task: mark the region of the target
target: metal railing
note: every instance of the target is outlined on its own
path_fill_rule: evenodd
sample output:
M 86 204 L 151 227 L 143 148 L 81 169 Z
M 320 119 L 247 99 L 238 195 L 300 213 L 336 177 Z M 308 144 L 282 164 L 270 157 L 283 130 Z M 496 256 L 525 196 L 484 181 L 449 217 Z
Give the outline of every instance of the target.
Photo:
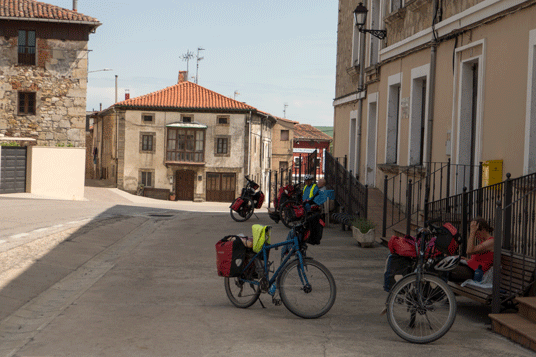
M 340 206 L 344 207 L 345 212 L 353 216 L 358 216 L 367 218 L 368 204 L 368 187 L 362 184 L 358 181 L 358 177 L 353 176 L 351 171 L 347 171 L 343 165 L 330 154 L 326 152 L 325 159 L 325 173 L 324 173 L 327 184 L 327 186 L 335 191 L 335 199 Z
M 460 193 L 463 187 L 472 187 L 475 180 L 480 187 L 482 180 L 482 164 L 476 166 L 451 164 L 450 159 L 446 162 L 437 162 L 427 163 L 423 166 L 412 166 L 391 177 L 385 174 L 384 183 L 383 228 L 382 233 L 385 238 L 386 230 L 406 220 L 405 230 L 406 234 L 410 234 L 412 225 L 420 226 L 428 216 L 427 203 L 446 198 L 451 196 L 451 192 Z M 478 180 L 474 179 L 478 174 Z

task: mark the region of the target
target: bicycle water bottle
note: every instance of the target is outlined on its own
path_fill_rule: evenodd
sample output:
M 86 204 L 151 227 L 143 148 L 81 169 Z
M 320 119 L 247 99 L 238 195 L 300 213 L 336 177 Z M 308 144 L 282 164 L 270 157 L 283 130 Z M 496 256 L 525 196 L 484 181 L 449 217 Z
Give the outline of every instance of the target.
M 274 282 L 270 287 L 268 292 L 272 297 L 275 293 L 276 289 L 276 283 Z
M 483 275 L 484 273 L 482 269 L 482 265 L 479 265 L 477 269 L 475 270 L 473 280 L 479 282 L 481 282 L 483 278 Z

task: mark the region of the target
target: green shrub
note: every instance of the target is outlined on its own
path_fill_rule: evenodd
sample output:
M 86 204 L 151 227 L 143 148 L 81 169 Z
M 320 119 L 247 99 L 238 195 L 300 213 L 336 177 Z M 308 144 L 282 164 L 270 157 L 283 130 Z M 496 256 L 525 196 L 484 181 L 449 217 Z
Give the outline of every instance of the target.
M 372 221 L 368 219 L 362 218 L 357 218 L 352 221 L 352 225 L 358 229 L 361 233 L 366 233 L 370 230 L 375 228 L 375 223 Z
M 18 142 L 2 142 L 1 141 L 0 146 L 7 146 L 16 147 L 20 146 Z

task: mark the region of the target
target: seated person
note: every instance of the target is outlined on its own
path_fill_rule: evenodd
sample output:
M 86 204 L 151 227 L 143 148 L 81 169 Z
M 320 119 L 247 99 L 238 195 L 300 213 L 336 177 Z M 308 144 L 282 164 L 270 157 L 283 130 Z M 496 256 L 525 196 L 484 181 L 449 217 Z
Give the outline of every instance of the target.
M 491 235 L 493 230 L 484 218 L 477 218 L 470 222 L 470 234 L 467 243 L 467 249 L 466 253 L 471 257 L 469 259 L 463 258 L 458 266 L 450 272 L 450 280 L 457 282 L 462 282 L 469 279 L 473 279 L 474 273 L 477 268 L 481 266 L 484 273 L 492 267 L 493 263 L 493 257 L 494 239 Z
M 325 191 L 326 189 L 326 180 L 322 178 L 323 179 L 319 179 L 317 185 L 320 191 Z
M 311 202 L 315 198 L 319 191 L 318 185 L 314 183 L 314 179 L 313 175 L 307 174 L 304 177 L 305 185 L 303 191 L 302 200 L 304 204 L 306 211 L 309 211 L 311 207 Z

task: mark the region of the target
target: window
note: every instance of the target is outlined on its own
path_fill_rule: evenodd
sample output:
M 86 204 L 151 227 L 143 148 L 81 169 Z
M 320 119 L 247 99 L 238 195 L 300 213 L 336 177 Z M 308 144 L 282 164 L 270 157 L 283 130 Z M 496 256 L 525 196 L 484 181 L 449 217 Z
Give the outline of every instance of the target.
M 140 132 L 140 152 L 147 152 L 154 153 L 155 151 L 155 133 Z
M 281 130 L 280 140 L 283 141 L 289 141 L 289 130 Z
M 229 139 L 227 138 L 217 138 L 216 141 L 216 154 L 224 155 L 229 153 Z
M 153 175 L 154 177 L 154 171 L 152 170 L 140 170 L 140 175 L 139 184 L 145 185 L 143 186 L 146 187 L 153 187 L 154 180 Z
M 179 162 L 193 162 L 200 163 L 204 162 L 204 151 L 205 131 L 197 129 L 168 128 L 167 139 L 166 161 Z
M 191 116 L 182 116 L 182 122 L 187 123 L 191 123 L 193 121 Z
M 19 115 L 26 115 L 30 114 L 31 115 L 35 115 L 36 113 L 36 93 L 34 92 L 19 92 L 19 103 L 18 101 L 19 107 Z
M 229 123 L 229 117 L 225 116 L 219 116 L 217 119 L 217 123 L 220 125 L 228 125 Z
M 36 49 L 36 31 L 19 30 L 18 43 L 18 64 L 27 65 L 35 65 Z
M 154 120 L 155 114 L 144 114 L 146 113 L 142 114 L 142 122 L 146 124 L 154 123 Z
M 391 12 L 393 12 L 397 11 L 401 8 L 402 8 L 404 4 L 403 5 L 403 0 L 391 0 Z
M 294 157 L 294 164 L 295 168 L 300 168 L 301 164 L 301 157 Z

